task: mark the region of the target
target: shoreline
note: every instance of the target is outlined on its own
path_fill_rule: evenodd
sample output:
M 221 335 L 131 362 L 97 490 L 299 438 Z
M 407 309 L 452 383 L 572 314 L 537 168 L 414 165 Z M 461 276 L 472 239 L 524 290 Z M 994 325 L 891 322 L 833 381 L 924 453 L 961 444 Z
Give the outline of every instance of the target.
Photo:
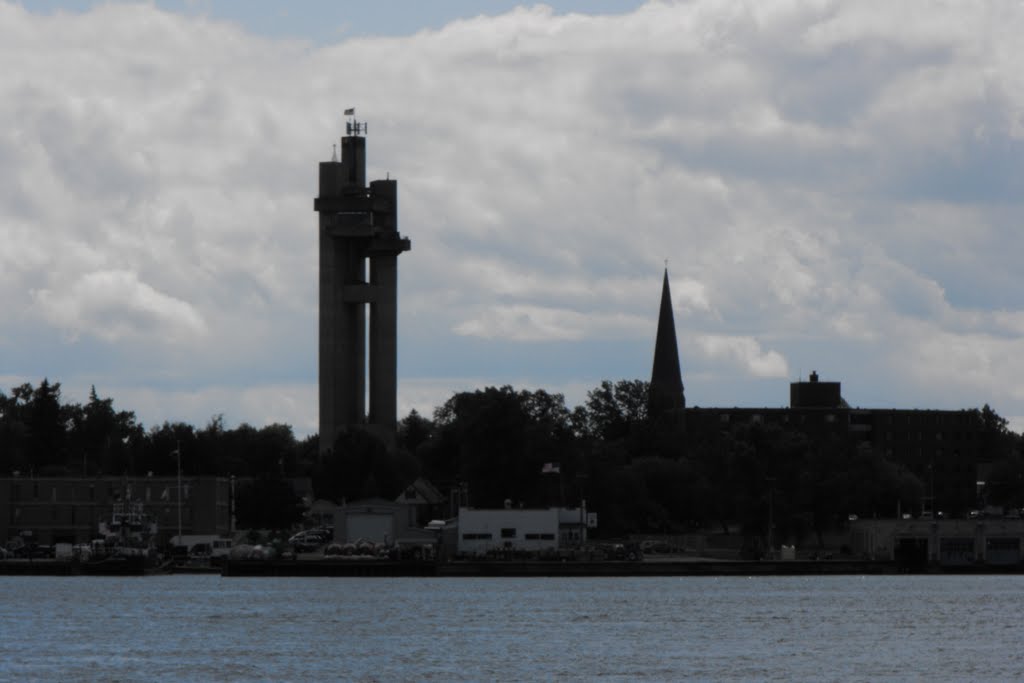
M 564 577 L 603 577 L 782 576 L 936 574 L 1023 574 L 1024 565 L 963 565 L 951 566 L 931 565 L 910 567 L 888 560 L 723 560 L 700 558 L 682 560 L 667 559 L 634 561 L 614 561 L 462 560 L 440 563 L 428 561 L 354 560 L 230 560 L 220 568 L 212 567 L 199 571 L 169 567 L 154 570 L 150 567 L 134 572 L 120 566 L 117 571 L 104 572 L 89 564 L 49 559 L 0 561 L 0 575 L 36 575 L 57 576 L 215 574 L 225 577 L 435 577 L 439 578 Z

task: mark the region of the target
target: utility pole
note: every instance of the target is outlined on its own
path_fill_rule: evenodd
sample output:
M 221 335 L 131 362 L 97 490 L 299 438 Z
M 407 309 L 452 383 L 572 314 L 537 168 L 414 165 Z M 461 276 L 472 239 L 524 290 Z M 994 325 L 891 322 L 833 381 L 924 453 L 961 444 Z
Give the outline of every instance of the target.
M 769 484 L 769 512 L 768 535 L 768 547 L 769 559 L 774 559 L 774 542 L 773 533 L 774 529 L 773 510 L 774 477 L 765 478 Z
M 177 459 L 177 512 L 178 534 L 178 544 L 182 545 L 182 483 L 181 479 L 182 475 L 181 464 L 180 439 L 176 444 L 176 448 L 171 455 L 175 455 Z

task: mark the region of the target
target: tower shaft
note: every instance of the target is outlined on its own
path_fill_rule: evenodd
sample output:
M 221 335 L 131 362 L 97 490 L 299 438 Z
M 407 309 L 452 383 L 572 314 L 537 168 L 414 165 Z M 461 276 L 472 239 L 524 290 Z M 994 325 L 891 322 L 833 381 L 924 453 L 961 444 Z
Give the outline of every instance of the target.
M 313 205 L 319 216 L 319 412 L 321 453 L 332 448 L 342 428 L 365 424 L 390 443 L 394 438 L 397 416 L 397 255 L 410 249 L 410 241 L 397 232 L 397 182 L 389 179 L 365 183 L 365 138 L 357 133 L 341 139 L 341 160 L 319 163 L 319 194 Z M 367 365 L 369 369 L 369 416 L 367 412 Z

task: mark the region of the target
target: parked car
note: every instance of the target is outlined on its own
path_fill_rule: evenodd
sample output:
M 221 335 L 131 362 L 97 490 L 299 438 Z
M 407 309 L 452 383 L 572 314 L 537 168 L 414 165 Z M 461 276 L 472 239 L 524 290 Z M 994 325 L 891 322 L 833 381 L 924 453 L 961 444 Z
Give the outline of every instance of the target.
M 300 543 L 314 543 L 321 545 L 331 540 L 332 535 L 323 529 L 311 529 L 298 532 L 289 538 L 289 543 L 294 545 Z
M 328 539 L 316 533 L 301 533 L 293 536 L 289 541 L 295 552 L 302 552 L 304 553 L 313 552 L 317 550 L 327 543 Z
M 664 541 L 647 540 L 641 543 L 640 548 L 644 553 L 671 553 L 674 549 L 670 544 Z
M 603 553 L 605 559 L 621 561 L 623 560 L 634 561 L 639 561 L 643 559 L 643 552 L 639 544 L 635 543 L 614 543 L 612 544 L 603 544 L 598 547 Z
M 188 555 L 190 559 L 208 559 L 212 554 L 212 546 L 208 543 L 198 543 L 193 545 L 189 551 Z

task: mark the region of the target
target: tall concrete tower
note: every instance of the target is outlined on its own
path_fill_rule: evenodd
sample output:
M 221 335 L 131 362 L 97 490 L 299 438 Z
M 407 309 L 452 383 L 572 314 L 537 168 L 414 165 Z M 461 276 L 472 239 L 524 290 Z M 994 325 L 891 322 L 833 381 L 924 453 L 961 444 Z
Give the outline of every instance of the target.
M 346 123 L 346 136 L 341 139 L 341 156 L 319 164 L 319 195 L 314 201 L 314 210 L 319 213 L 319 393 L 320 453 L 332 448 L 342 427 L 365 425 L 389 443 L 393 443 L 397 417 L 397 256 L 411 248 L 410 241 L 399 234 L 397 223 L 397 181 L 389 179 L 371 181 L 367 187 L 365 176 L 365 124 L 350 120 Z M 369 321 L 369 413 L 366 409 L 367 382 L 367 312 Z

